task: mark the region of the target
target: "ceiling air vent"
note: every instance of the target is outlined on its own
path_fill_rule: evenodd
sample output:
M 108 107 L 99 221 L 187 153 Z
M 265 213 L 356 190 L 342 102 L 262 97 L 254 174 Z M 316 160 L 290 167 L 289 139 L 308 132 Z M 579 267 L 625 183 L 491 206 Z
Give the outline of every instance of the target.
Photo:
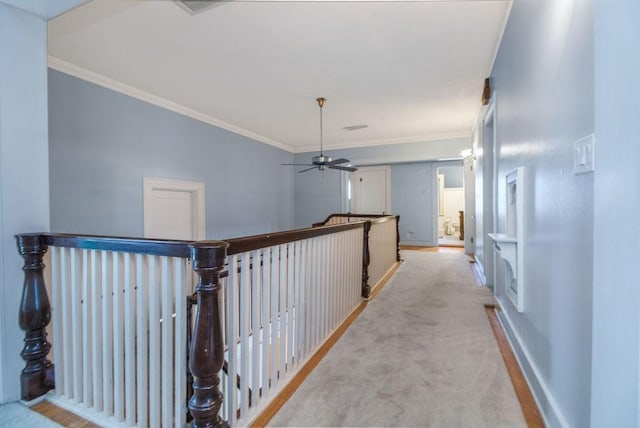
M 192 14 L 200 13 L 207 9 L 221 2 L 218 0 L 177 0 L 176 3 L 183 7 Z
M 359 124 L 361 125 L 353 125 L 344 127 L 343 129 L 347 131 L 353 131 L 365 128 L 368 128 L 368 125 L 364 124 Z

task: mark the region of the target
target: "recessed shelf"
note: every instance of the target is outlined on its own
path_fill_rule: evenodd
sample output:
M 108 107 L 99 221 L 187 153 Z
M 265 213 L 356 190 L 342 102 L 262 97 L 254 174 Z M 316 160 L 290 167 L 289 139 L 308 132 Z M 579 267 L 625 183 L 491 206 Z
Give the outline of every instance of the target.
M 494 244 L 494 251 L 505 263 L 505 292 L 519 312 L 524 312 L 526 291 L 524 285 L 524 244 L 526 236 L 526 230 L 525 215 L 531 207 L 529 202 L 530 196 L 530 175 L 528 167 L 520 166 L 505 176 L 505 196 L 506 210 L 505 227 L 506 233 L 488 233 Z
M 488 233 L 489 237 L 494 241 L 494 251 L 503 258 L 510 267 L 513 274 L 512 279 L 516 281 L 518 272 L 517 267 L 517 238 L 511 235 L 495 233 Z

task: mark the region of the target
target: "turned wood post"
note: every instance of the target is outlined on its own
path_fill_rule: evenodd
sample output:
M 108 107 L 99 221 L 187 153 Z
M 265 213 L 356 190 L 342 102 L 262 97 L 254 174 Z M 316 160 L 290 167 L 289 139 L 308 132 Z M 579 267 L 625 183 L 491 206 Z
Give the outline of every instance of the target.
M 224 267 L 228 243 L 221 241 L 200 241 L 189 245 L 193 270 L 198 274 L 199 279 L 196 289 L 197 298 L 196 319 L 189 354 L 189 366 L 193 379 L 193 394 L 188 405 L 190 413 L 193 417 L 192 427 L 228 427 L 228 423 L 218 415 L 223 401 L 223 395 L 219 388 L 220 379 L 219 373 L 223 366 L 224 354 L 221 320 L 219 310 L 220 274 Z
M 32 400 L 43 395 L 54 388 L 54 376 L 52 363 L 46 358 L 51 348 L 45 329 L 51 319 L 51 308 L 45 285 L 43 273 L 44 266 L 43 257 L 47 250 L 47 246 L 44 242 L 44 236 L 40 234 L 20 234 L 15 236 L 19 253 L 26 260 L 23 267 L 24 275 L 24 281 L 19 312 L 19 326 L 25 332 L 24 347 L 20 353 L 26 364 L 21 374 L 21 397 L 26 400 Z
M 372 223 L 368 219 L 364 224 L 363 252 L 362 280 L 362 298 L 369 298 L 371 294 L 371 287 L 368 282 L 369 278 L 368 267 L 370 263 L 369 238 L 369 233 Z
M 396 215 L 396 261 L 399 262 L 401 261 L 400 250 L 400 238 L 399 227 L 400 215 Z

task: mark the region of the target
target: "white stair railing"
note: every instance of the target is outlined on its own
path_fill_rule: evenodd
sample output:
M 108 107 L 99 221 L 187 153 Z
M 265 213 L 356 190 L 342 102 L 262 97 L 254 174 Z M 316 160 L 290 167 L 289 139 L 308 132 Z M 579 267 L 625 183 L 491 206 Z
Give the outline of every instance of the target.
M 186 421 L 186 297 L 191 294 L 191 274 L 186 258 L 160 256 L 113 251 L 92 250 L 51 246 L 51 277 L 53 332 L 53 355 L 56 377 L 54 401 L 92 420 L 112 425 L 166 427 L 183 427 Z
M 369 259 L 389 264 L 394 222 L 382 219 L 369 220 L 220 241 L 185 242 L 56 234 L 18 234 L 18 250 L 25 260 L 25 281 L 20 312 L 20 327 L 25 331 L 24 368 L 22 375 L 22 396 L 30 400 L 47 392 L 55 387 L 47 399 L 103 426 L 185 427 L 188 409 L 199 425 L 217 415 L 234 426 L 249 425 L 361 302 L 362 285 Z M 389 247 L 382 251 L 367 251 L 365 232 L 374 223 L 372 241 Z M 47 359 L 50 347 L 45 330 L 52 318 L 53 366 Z M 50 267 L 44 276 L 42 260 L 49 247 Z M 43 277 L 50 277 L 51 303 Z M 188 325 L 196 293 L 195 319 Z M 198 285 L 193 285 L 191 266 L 198 275 Z M 217 393 L 218 376 L 224 399 Z M 189 352 L 187 342 L 193 331 Z M 191 373 L 187 384 L 187 365 Z
M 225 401 L 222 416 L 233 426 L 245 426 L 256 417 L 318 348 L 360 303 L 363 228 L 359 227 L 305 239 L 299 239 L 240 252 L 234 252 L 234 241 L 230 240 L 228 263 L 228 278 L 223 282 L 226 319 L 225 334 L 227 370 L 222 382 Z

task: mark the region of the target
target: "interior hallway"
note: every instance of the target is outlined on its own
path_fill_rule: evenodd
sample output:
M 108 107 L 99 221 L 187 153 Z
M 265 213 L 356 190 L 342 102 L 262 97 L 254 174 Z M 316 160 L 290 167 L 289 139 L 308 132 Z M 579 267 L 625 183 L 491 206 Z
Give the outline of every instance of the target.
M 517 427 L 526 426 L 522 411 L 486 314 L 484 305 L 494 303 L 489 289 L 477 286 L 469 265 L 469 258 L 457 251 L 437 252 L 402 250 L 402 257 L 405 261 L 391 279 L 271 421 L 269 426 L 422 426 L 445 427 Z

